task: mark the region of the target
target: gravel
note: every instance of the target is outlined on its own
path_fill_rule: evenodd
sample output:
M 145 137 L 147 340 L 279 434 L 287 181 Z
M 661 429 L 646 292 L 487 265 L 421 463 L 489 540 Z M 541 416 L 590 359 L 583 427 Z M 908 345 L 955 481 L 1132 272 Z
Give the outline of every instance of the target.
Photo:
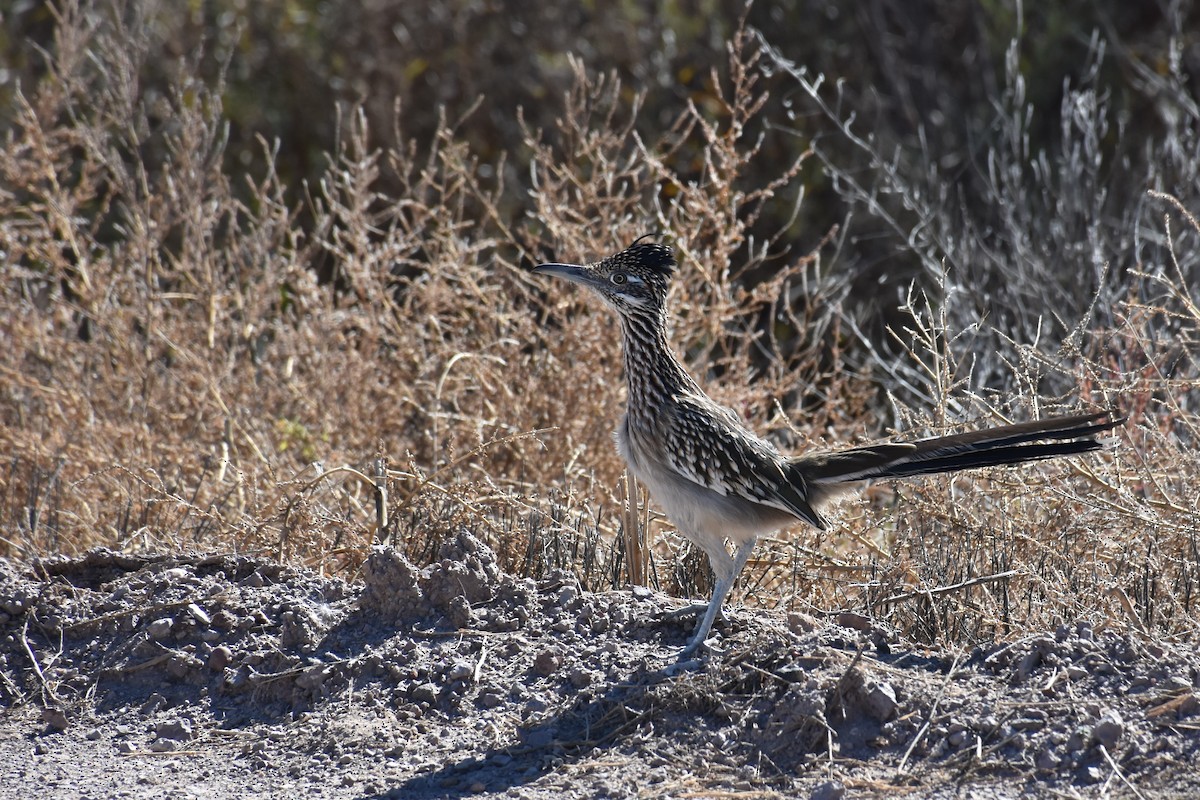
M 1082 795 L 1137 791 L 1153 797 L 1200 797 L 1200 659 L 1196 647 L 1129 634 L 1082 622 L 955 654 L 889 638 L 856 614 L 821 619 L 734 608 L 719 627 L 721 652 L 682 665 L 674 659 L 690 633 L 691 621 L 665 618 L 680 603 L 648 589 L 592 594 L 566 572 L 537 583 L 501 572 L 491 551 L 465 532 L 448 535 L 434 563 L 419 569 L 394 550 L 377 547 L 364 565 L 362 583 L 350 583 L 264 560 L 228 555 L 131 555 L 104 550 L 25 563 L 0 562 L 0 797 L 49 797 L 477 797 L 796 796 L 830 800 L 903 792 L 906 797 Z

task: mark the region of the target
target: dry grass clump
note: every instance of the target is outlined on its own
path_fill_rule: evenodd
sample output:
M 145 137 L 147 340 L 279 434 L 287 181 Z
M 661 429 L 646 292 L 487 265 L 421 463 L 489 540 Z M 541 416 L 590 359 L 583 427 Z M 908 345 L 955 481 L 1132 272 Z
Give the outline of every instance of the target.
M 373 539 L 387 536 L 420 558 L 453 526 L 468 525 L 498 549 L 507 568 L 528 574 L 572 568 L 594 589 L 622 583 L 623 471 L 610 437 L 623 400 L 617 330 L 608 313 L 568 286 L 539 280 L 527 269 L 535 261 L 596 259 L 651 229 L 665 232 L 682 260 L 673 296 L 676 341 L 688 365 L 714 393 L 785 448 L 818 447 L 878 434 L 880 357 L 854 335 L 861 325 L 845 298 L 847 278 L 792 241 L 786 209 L 798 204 L 800 162 L 778 166 L 770 182 L 755 181 L 765 95 L 759 82 L 761 50 L 744 31 L 730 45 L 728 70 L 714 104 L 685 107 L 663 138 L 645 142 L 637 132 L 638 97 L 613 78 L 590 76 L 580 63 L 554 130 L 526 130 L 533 190 L 514 201 L 503 164 L 482 164 L 446 120 L 431 141 L 378 150 L 363 114 L 348 113 L 323 178 L 296 199 L 275 173 L 270 142 L 243 188 L 224 167 L 221 87 L 196 83 L 183 63 L 169 95 L 143 96 L 136 89 L 146 50 L 136 31 L 65 3 L 46 77 L 17 98 L 16 120 L 0 148 L 0 247 L 7 265 L 0 286 L 0 447 L 8 456 L 0 481 L 0 553 L 10 557 L 93 548 L 228 550 L 269 554 L 352 576 Z M 1196 312 L 1181 265 L 1143 263 L 1138 283 L 1110 328 L 1081 330 L 1070 349 L 1011 342 L 997 356 L 1009 369 L 1016 399 L 1001 404 L 972 382 L 947 312 L 959 295 L 932 307 L 911 301 L 903 380 L 934 402 L 926 413 L 893 404 L 904 427 L 939 431 L 967 417 L 1049 412 L 1061 405 L 1115 406 L 1132 417 L 1112 452 L 1094 458 L 871 490 L 868 504 L 847 504 L 840 529 L 822 536 L 805 529 L 764 549 L 746 577 L 746 597 L 763 605 L 860 609 L 918 636 L 957 641 L 1074 618 L 1193 634 L 1197 561 Z M 650 581 L 694 593 L 704 576 L 669 537 L 654 549 Z M 371 481 L 377 463 L 386 466 L 387 522 L 380 532 Z M 767 209 L 782 229 L 765 240 L 750 233 Z M 1053 401 L 1038 399 L 1048 373 L 1069 390 Z M 397 108 L 395 139 L 403 142 L 403 108 Z M 502 209 L 526 206 L 519 220 Z
M 783 313 L 791 331 L 833 324 L 818 292 L 806 292 L 807 308 L 786 303 L 785 289 L 800 280 L 819 280 L 815 262 L 757 242 L 748 265 L 776 257 L 785 265 L 773 282 L 747 294 L 728 265 L 749 218 L 773 190 L 736 187 L 739 167 L 752 157 L 736 127 L 753 114 L 752 71 L 743 70 L 721 126 L 691 108 L 682 116 L 676 142 L 704 124 L 712 175 L 701 185 L 684 183 L 666 164 L 671 146 L 638 143 L 617 82 L 579 75 L 557 131 L 528 133 L 539 181 L 537 221 L 515 227 L 496 210 L 505 185 L 492 182 L 448 122 L 428 146 L 375 151 L 361 114 L 344 119 L 343 146 L 300 208 L 289 206 L 264 142 L 261 169 L 241 202 L 223 169 L 219 88 L 191 83 L 182 68 L 175 93 L 151 99 L 132 94 L 143 53 L 134 34 L 77 12 L 62 19 L 48 78 L 19 103 L 19 116 L 3 151 L 3 247 L 12 269 L 3 287 L 7 333 L 4 441 L 11 456 L 5 488 L 6 550 L 15 555 L 91 547 L 220 547 L 273 552 L 334 569 L 356 564 L 372 538 L 371 491 L 332 467 L 387 458 L 393 471 L 391 533 L 401 539 L 462 521 L 481 529 L 515 561 L 546 547 L 545 536 L 611 533 L 621 470 L 609 433 L 622 395 L 616 331 L 609 317 L 528 273 L 531 261 L 555 251 L 578 259 L 602 255 L 653 226 L 673 233 L 686 260 L 722 267 L 708 274 L 690 271 L 680 288 L 681 339 L 692 346 L 691 359 L 746 383 L 759 372 L 769 387 L 820 373 L 816 348 L 760 339 L 753 314 Z M 673 180 L 680 200 L 649 214 L 660 184 Z M 769 394 L 744 392 L 747 413 L 770 412 Z M 394 198 L 374 191 L 383 174 L 404 189 Z M 723 206 L 702 207 L 704 191 L 724 194 Z

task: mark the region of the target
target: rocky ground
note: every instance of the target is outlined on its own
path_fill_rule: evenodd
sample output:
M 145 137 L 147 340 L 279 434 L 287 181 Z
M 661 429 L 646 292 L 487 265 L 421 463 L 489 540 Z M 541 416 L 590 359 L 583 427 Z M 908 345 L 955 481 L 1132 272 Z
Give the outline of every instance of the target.
M 718 628 L 720 652 L 681 665 L 674 660 L 693 622 L 665 618 L 679 602 L 646 590 L 589 594 L 567 573 L 536 583 L 500 572 L 490 551 L 465 533 L 445 542 L 438 562 L 419 570 L 390 549 L 375 550 L 358 585 L 263 561 L 237 556 L 132 556 L 106 551 L 23 564 L 0 562 L 0 797 L 517 797 L 532 798 L 651 797 L 912 797 L 1125 796 L 1193 798 L 1200 795 L 1200 657 L 1195 648 L 1073 625 L 962 654 L 922 650 L 888 638 L 850 614 L 822 623 L 760 611 L 733 610 Z

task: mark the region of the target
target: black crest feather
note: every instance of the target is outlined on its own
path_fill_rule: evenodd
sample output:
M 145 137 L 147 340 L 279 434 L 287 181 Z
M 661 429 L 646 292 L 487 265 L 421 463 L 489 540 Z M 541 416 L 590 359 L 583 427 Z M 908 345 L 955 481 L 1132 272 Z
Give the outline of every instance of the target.
M 662 236 L 657 232 L 651 232 L 638 237 L 619 256 L 623 259 L 664 276 L 669 276 L 677 266 L 672 250 L 665 245 L 652 242 L 643 242 L 646 238 Z

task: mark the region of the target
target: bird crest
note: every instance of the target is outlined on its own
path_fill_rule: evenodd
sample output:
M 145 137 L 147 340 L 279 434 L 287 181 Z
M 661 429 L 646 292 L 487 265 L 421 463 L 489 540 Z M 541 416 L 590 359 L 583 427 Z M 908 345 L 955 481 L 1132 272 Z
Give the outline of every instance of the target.
M 615 267 L 630 269 L 640 268 L 665 278 L 670 277 L 676 266 L 676 260 L 670 247 L 660 243 L 643 241 L 650 238 L 663 236 L 658 232 L 651 232 L 638 237 L 628 247 L 606 259 Z

